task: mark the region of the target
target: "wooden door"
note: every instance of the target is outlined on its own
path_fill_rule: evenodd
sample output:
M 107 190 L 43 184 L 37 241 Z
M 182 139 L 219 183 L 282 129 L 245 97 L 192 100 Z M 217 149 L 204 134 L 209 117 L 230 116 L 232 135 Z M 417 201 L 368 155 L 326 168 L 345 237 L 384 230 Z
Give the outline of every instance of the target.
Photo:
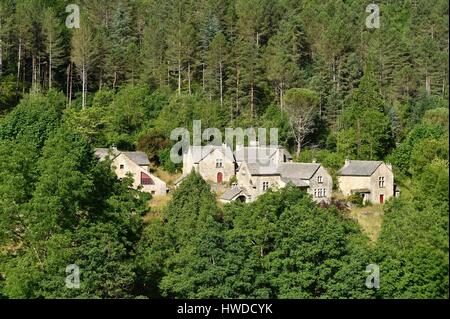
M 223 180 L 223 173 L 219 172 L 217 175 L 217 182 L 218 184 L 222 184 Z

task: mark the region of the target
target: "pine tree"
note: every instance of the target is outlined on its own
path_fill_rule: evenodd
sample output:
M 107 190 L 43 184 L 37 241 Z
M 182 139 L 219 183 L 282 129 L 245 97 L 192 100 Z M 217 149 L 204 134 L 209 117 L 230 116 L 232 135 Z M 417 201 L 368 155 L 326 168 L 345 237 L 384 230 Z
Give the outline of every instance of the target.
M 44 13 L 42 23 L 45 40 L 45 52 L 47 56 L 48 60 L 48 88 L 51 89 L 53 85 L 53 76 L 54 70 L 60 66 L 64 63 L 64 50 L 62 41 L 63 41 L 61 33 L 61 26 L 52 8 L 48 8 Z
M 107 76 L 111 82 L 113 89 L 117 87 L 121 81 L 125 80 L 127 75 L 129 75 L 130 65 L 134 64 L 135 60 L 133 54 L 133 45 L 135 40 L 133 24 L 133 19 L 132 10 L 130 6 L 126 1 L 120 0 L 117 4 L 113 15 L 111 25 L 109 26 L 108 51 L 106 58 L 107 70 Z
M 284 91 L 293 86 L 300 76 L 300 65 L 302 53 L 302 33 L 298 24 L 295 20 L 289 21 L 284 21 L 280 22 L 280 27 L 277 33 L 269 41 L 265 54 L 267 78 L 274 83 L 276 91 L 279 97 L 279 104 L 282 110 L 283 109 L 284 97 Z
M 88 87 L 89 72 L 94 64 L 97 54 L 95 50 L 94 37 L 92 29 L 89 23 L 86 19 L 82 19 L 81 23 L 81 27 L 73 32 L 71 44 L 72 48 L 71 59 L 76 66 L 80 75 L 82 83 L 82 109 L 86 109 L 86 103 Z

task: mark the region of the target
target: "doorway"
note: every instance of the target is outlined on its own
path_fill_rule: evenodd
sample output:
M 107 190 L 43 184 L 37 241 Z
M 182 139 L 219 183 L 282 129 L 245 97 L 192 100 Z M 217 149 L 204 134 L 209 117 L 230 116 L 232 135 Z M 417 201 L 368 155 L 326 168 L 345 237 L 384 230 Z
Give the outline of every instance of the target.
M 219 172 L 217 175 L 217 184 L 222 184 L 223 180 L 223 173 Z
M 379 199 L 380 204 L 383 204 L 384 202 L 384 194 L 380 194 Z

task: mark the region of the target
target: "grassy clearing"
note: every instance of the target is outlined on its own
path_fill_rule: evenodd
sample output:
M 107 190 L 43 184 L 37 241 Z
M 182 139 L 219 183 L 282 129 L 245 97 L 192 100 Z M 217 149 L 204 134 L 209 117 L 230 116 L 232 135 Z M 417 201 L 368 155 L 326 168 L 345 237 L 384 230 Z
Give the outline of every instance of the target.
M 167 184 L 169 188 L 173 186 L 175 181 L 183 174 L 179 173 L 172 174 L 158 167 L 152 171 L 153 174 L 162 180 Z
M 163 211 L 172 197 L 170 193 L 166 195 L 168 196 L 153 196 L 153 197 L 149 202 L 150 212 L 143 217 L 144 224 L 145 223 L 147 223 L 152 220 L 156 218 L 160 218 Z
M 362 229 L 374 243 L 377 239 L 381 228 L 384 215 L 383 206 L 381 205 L 373 205 L 371 206 L 363 207 L 359 208 L 357 207 L 353 208 L 349 211 L 348 216 L 358 221 Z

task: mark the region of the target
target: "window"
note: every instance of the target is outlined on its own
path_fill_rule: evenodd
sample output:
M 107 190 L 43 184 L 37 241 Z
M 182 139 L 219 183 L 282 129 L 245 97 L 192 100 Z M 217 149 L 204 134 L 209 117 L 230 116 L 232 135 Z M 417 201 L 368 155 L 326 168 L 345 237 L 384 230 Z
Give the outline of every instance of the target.
M 320 188 L 318 189 L 314 189 L 314 198 L 321 198 L 326 197 L 326 189 L 324 188 Z
M 317 179 L 318 183 L 321 184 L 323 183 L 323 176 L 318 176 Z
M 223 166 L 223 160 L 221 159 L 216 159 L 216 168 L 222 168 Z
M 142 172 L 141 173 L 141 185 L 154 185 L 154 181 L 151 178 L 151 177 L 146 174 Z
M 126 167 L 122 164 L 120 166 L 121 171 L 122 170 Z
M 263 191 L 267 191 L 269 188 L 269 182 L 263 182 L 263 188 L 262 186 Z
M 379 188 L 384 188 L 385 186 L 385 178 L 383 177 L 379 177 Z

